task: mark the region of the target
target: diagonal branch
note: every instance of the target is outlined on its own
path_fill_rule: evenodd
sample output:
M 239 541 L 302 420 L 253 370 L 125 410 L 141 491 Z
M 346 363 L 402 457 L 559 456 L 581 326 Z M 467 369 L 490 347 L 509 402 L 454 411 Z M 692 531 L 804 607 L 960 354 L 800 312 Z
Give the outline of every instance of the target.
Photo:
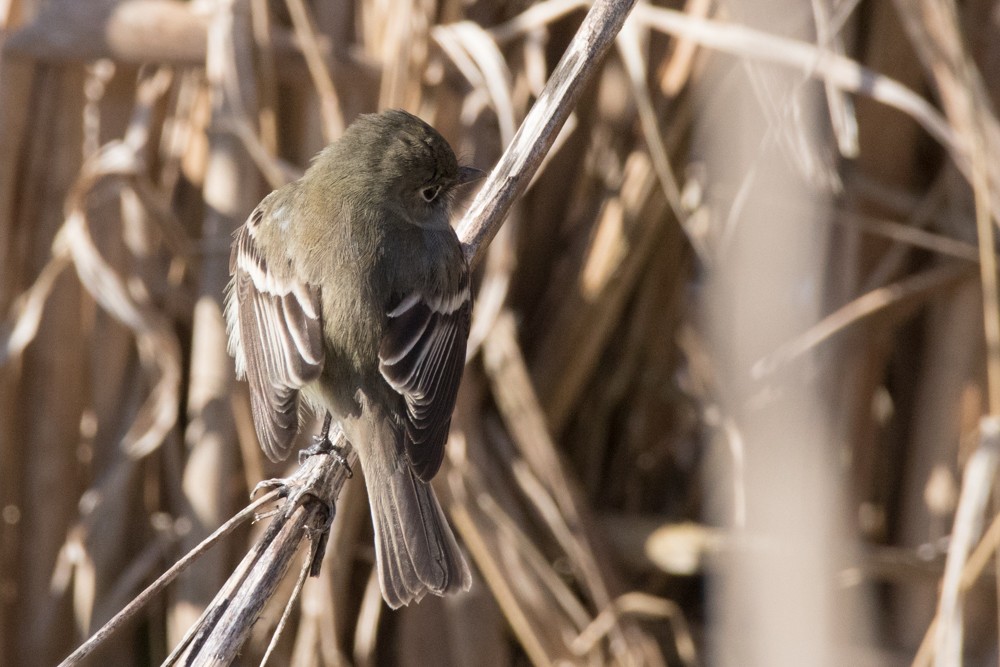
M 470 265 L 475 267 L 492 239 L 500 228 L 512 204 L 524 191 L 576 103 L 585 83 L 589 81 L 594 69 L 613 43 L 635 1 L 600 0 L 594 3 L 542 92 L 496 166 L 492 171 L 457 229 Z

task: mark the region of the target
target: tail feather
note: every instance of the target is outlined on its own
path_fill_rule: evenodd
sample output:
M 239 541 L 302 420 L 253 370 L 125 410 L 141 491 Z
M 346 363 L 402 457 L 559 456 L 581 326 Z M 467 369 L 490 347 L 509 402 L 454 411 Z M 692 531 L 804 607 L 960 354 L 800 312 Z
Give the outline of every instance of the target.
M 471 581 L 470 571 L 430 485 L 418 479 L 405 462 L 390 474 L 371 477 L 367 483 L 375 533 L 376 557 L 383 598 L 394 609 L 420 599 L 428 592 L 439 595 L 470 589 Z

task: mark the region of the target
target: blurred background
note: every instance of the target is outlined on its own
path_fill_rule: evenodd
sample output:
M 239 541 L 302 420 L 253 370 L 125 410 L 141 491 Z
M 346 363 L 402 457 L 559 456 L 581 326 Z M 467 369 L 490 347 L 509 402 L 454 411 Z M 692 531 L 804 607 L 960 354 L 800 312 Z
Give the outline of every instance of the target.
M 1000 89 L 1000 8 L 983 0 L 656 1 L 639 3 L 476 273 L 477 302 L 471 348 L 444 468 L 434 484 L 476 571 L 471 593 L 390 612 L 379 597 L 364 486 L 354 479 L 343 488 L 322 573 L 305 584 L 271 665 L 849 665 L 998 664 L 996 479 L 1000 405 L 1000 334 L 992 225 L 1000 209 L 1000 133 L 994 111 Z M 256 444 L 245 385 L 235 382 L 220 313 L 232 232 L 267 192 L 300 174 L 314 154 L 359 114 L 397 106 L 419 114 L 443 133 L 466 164 L 494 167 L 585 16 L 589 3 L 569 0 L 0 0 L 0 665 L 55 665 L 186 551 L 246 504 L 256 482 L 291 471 L 266 461 Z M 164 661 L 262 529 L 258 523 L 225 539 L 101 648 L 88 664 L 147 665 Z M 293 586 L 289 577 L 256 624 L 239 663 L 258 664 Z

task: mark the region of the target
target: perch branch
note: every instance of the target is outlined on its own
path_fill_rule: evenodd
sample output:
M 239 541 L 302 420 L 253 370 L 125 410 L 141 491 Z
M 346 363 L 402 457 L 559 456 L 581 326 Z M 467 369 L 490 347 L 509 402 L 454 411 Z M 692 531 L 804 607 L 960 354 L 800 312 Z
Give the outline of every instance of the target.
M 457 229 L 470 265 L 477 266 L 482 254 L 499 229 L 511 206 L 524 190 L 550 148 L 596 66 L 613 43 L 635 1 L 616 2 L 610 1 L 595 2 L 539 97 L 527 115 L 498 164 L 492 171 Z

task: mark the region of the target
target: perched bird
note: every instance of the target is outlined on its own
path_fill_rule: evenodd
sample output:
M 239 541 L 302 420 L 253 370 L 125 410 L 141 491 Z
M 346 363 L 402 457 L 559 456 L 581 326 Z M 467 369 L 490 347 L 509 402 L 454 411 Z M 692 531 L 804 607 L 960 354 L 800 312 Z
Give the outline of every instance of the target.
M 231 281 L 225 298 L 229 346 L 239 376 L 248 380 L 255 427 L 263 450 L 272 461 L 287 458 L 301 424 L 304 406 L 334 415 L 358 454 L 370 500 L 379 575 L 384 600 L 395 609 L 430 593 L 440 595 L 470 588 L 470 571 L 429 483 L 441 465 L 464 362 L 472 308 L 469 269 L 448 218 L 455 189 L 482 176 L 479 170 L 459 165 L 451 148 L 437 131 L 408 112 L 392 110 L 360 117 L 341 137 L 321 151 L 303 177 L 267 195 L 236 232 L 230 262 Z

